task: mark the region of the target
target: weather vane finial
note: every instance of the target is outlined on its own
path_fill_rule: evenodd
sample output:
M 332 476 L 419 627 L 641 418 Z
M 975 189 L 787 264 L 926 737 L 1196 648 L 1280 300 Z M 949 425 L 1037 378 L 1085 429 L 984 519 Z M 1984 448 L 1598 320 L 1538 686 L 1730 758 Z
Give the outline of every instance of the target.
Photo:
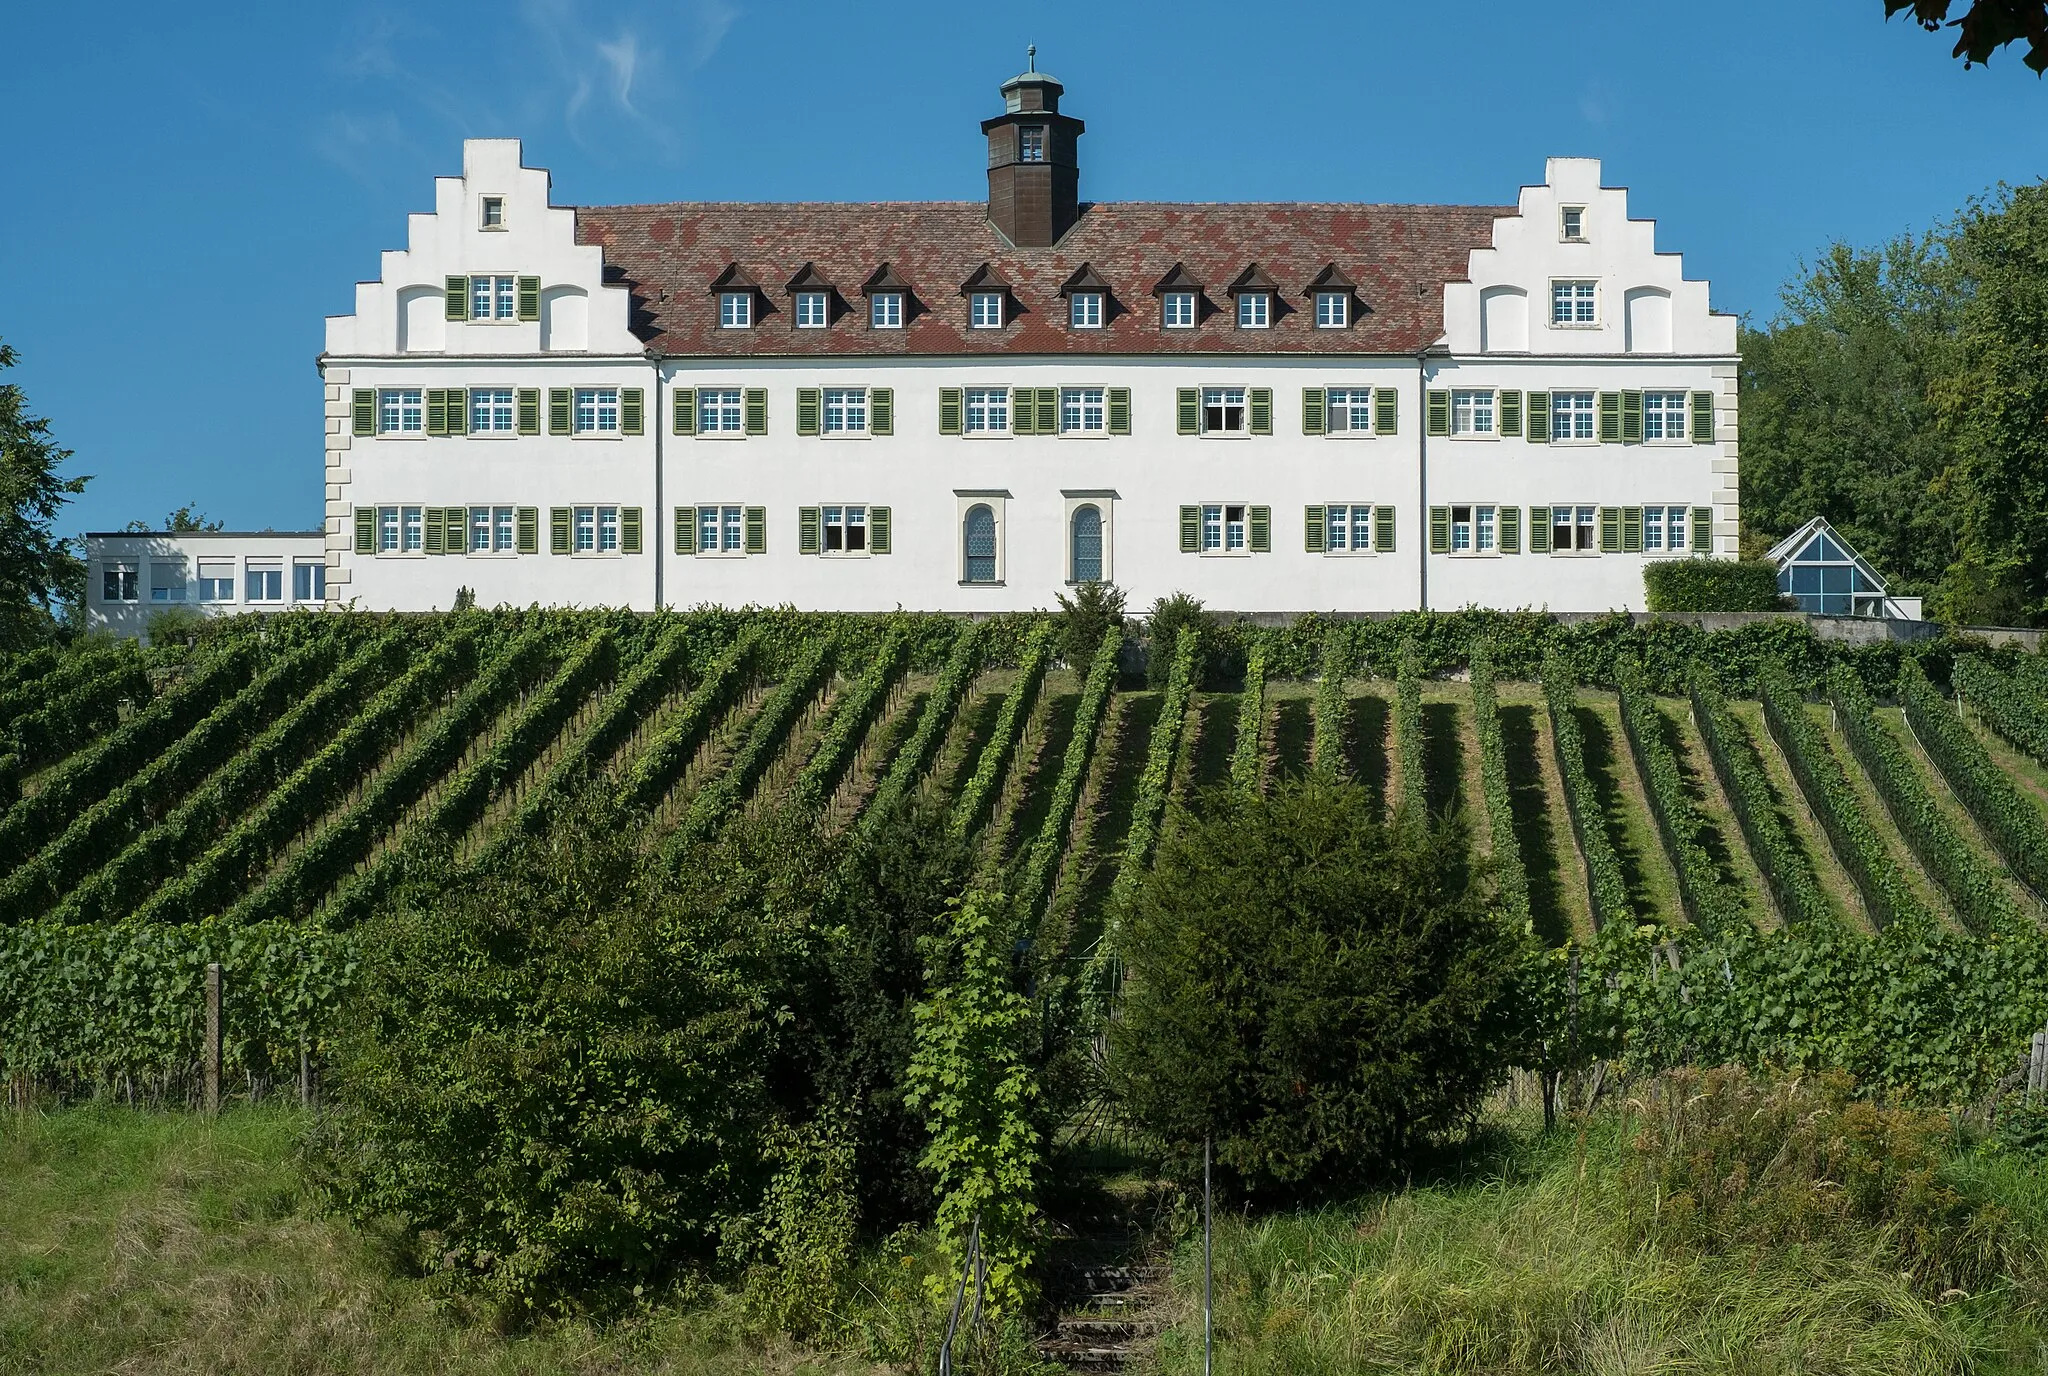
M 1027 70 L 1030 72 L 1035 72 L 1035 59 L 1036 49 L 1035 44 L 1027 44 Z

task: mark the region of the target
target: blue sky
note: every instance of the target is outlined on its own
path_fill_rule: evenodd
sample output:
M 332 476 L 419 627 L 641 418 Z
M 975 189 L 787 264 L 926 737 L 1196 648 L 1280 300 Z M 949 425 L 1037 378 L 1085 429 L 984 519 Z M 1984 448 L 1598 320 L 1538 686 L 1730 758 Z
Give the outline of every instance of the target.
M 557 202 L 977 198 L 986 192 L 977 121 L 998 109 L 997 84 L 1022 67 L 1026 42 L 1068 87 L 1066 108 L 1086 120 L 1081 188 L 1086 199 L 1509 201 L 1551 154 L 1595 155 L 1694 276 L 1710 278 L 1716 307 L 1768 318 L 1784 277 L 1831 239 L 1865 243 L 1931 224 L 1994 185 L 2048 174 L 2048 87 L 2009 53 L 1969 72 L 1946 55 L 1951 40 L 1883 19 L 1879 0 L 1466 4 L 1246 3 L 964 5 L 902 0 L 831 6 L 734 0 L 531 0 L 467 4 L 338 1 L 327 5 L 39 4 L 9 12 L 9 125 L 0 166 L 0 335 L 23 355 L 14 380 L 94 480 L 61 524 L 67 533 L 150 519 L 187 500 L 238 528 L 317 526 L 322 503 L 318 354 L 325 315 L 346 310 L 383 249 L 402 246 L 404 214 L 431 206 L 431 177 L 458 172 L 464 136 L 521 136 L 529 164 L 550 167 Z

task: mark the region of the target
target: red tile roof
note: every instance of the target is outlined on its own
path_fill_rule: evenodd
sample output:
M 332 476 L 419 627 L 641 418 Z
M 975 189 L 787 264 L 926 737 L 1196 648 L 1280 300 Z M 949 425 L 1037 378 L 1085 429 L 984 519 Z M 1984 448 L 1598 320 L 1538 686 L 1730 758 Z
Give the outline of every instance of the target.
M 1442 333 L 1442 285 L 1465 278 L 1469 250 L 1490 245 L 1492 223 L 1514 207 L 1292 203 L 1211 204 L 1119 203 L 1086 206 L 1080 222 L 1054 248 L 1017 250 L 1000 238 L 979 201 L 851 204 L 680 203 L 578 208 L 578 241 L 603 247 L 608 271 L 635 287 L 633 327 L 656 354 L 672 356 L 1116 353 L 1414 353 Z M 915 293 L 912 317 L 901 330 L 870 330 L 860 288 L 884 263 Z M 1113 289 L 1108 322 L 1098 330 L 1070 330 L 1059 287 L 1085 263 Z M 1014 292 L 1015 315 L 1002 330 L 969 330 L 962 286 L 985 265 Z M 1178 262 L 1204 288 L 1200 324 L 1189 330 L 1162 330 L 1153 288 Z M 1229 286 L 1254 265 L 1278 286 L 1276 320 L 1266 330 L 1237 330 Z M 826 329 L 794 329 L 793 304 L 783 287 L 806 267 L 837 286 L 834 322 Z M 1343 331 L 1316 330 L 1309 285 L 1334 265 L 1336 278 L 1356 287 L 1355 323 Z M 737 266 L 737 276 L 759 285 L 762 312 L 751 330 L 720 329 L 713 283 Z

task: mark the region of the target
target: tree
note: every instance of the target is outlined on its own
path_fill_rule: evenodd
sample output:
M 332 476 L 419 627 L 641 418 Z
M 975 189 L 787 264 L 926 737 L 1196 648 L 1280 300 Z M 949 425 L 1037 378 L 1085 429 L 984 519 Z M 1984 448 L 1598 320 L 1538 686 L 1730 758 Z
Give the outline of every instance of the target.
M 1068 665 L 1085 674 L 1105 636 L 1111 634 L 1121 636 L 1124 628 L 1125 594 L 1115 583 L 1090 581 L 1078 585 L 1071 600 L 1064 592 L 1055 594 L 1061 608 L 1060 621 L 1061 654 Z
M 61 604 L 83 602 L 85 566 L 68 541 L 54 535 L 53 522 L 67 499 L 83 491 L 87 477 L 59 478 L 57 471 L 72 455 L 54 443 L 48 420 L 28 415 L 24 394 L 16 384 L 0 384 L 0 651 L 15 651 L 47 639 L 56 629 L 56 611 Z M 0 342 L 0 371 L 13 366 L 18 356 L 10 346 Z
M 1948 19 L 1954 0 L 1884 0 L 1887 20 L 1903 11 L 1910 11 L 1915 21 L 1932 33 L 1945 25 L 1960 32 L 1951 56 L 1962 57 L 1966 66 L 1986 63 L 1996 49 L 2024 38 L 2030 45 L 2023 62 L 2038 74 L 2048 71 L 2048 4 L 2040 0 L 1970 0 L 1960 19 Z
M 126 531 L 145 534 L 162 532 L 177 533 L 202 532 L 216 532 L 226 529 L 223 521 L 210 519 L 193 504 L 188 503 L 168 513 L 161 528 L 139 520 L 132 520 L 124 527 Z
M 1357 784 L 1312 777 L 1285 783 L 1269 798 L 1225 788 L 1201 795 L 1197 811 L 1170 830 L 1124 929 L 1125 994 L 1120 1018 L 1111 1023 L 1110 1076 L 1125 1102 L 1183 1172 L 1192 1172 L 1209 1135 L 1226 1178 L 1255 1196 L 1329 1195 L 1390 1172 L 1415 1149 L 1468 1123 L 1484 1093 L 1526 1042 L 1534 942 L 1490 912 L 1470 873 L 1466 832 L 1455 818 L 1436 823 L 1405 813 L 1383 823 L 1375 797 Z

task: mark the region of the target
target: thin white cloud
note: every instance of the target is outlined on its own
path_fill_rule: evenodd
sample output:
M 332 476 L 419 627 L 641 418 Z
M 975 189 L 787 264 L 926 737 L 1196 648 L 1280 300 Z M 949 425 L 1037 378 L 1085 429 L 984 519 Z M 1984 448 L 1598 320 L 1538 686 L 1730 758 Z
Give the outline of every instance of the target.
M 637 114 L 632 102 L 632 90 L 639 57 L 639 41 L 636 34 L 628 29 L 611 42 L 598 42 L 595 49 L 610 69 L 612 97 L 625 112 Z

